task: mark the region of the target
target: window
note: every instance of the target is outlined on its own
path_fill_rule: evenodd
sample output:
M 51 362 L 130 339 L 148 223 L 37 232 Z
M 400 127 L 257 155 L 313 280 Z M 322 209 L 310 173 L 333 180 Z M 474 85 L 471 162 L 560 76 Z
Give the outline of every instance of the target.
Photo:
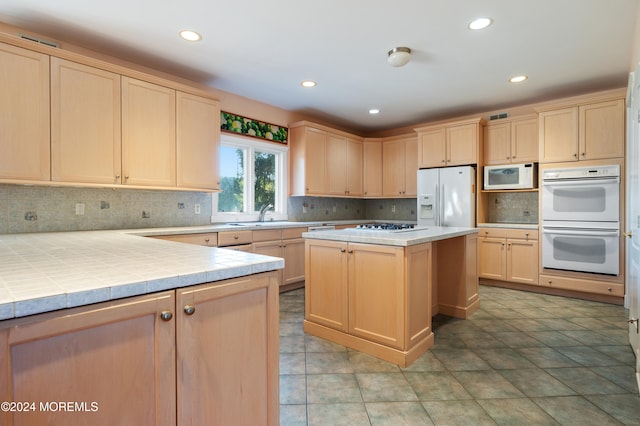
M 260 208 L 264 206 L 271 205 L 268 209 L 267 220 L 286 220 L 286 172 L 285 168 L 287 148 L 276 145 L 223 134 L 221 140 L 219 155 L 221 192 L 213 196 L 213 222 L 243 221 L 257 221 Z

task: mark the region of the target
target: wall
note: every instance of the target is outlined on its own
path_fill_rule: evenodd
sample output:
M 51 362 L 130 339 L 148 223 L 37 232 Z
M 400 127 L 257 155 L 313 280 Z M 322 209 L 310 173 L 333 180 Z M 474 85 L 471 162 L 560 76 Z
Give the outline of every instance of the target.
M 203 225 L 211 224 L 211 193 L 97 188 L 46 187 L 0 184 L 0 233 L 17 233 L 140 228 Z M 76 215 L 76 207 L 78 203 L 84 204 L 84 215 Z M 200 204 L 200 215 L 195 214 L 195 204 Z
M 489 212 L 488 223 L 513 223 L 538 224 L 538 192 L 517 192 L 509 193 L 505 192 L 503 193 L 493 193 L 489 194 Z
M 318 197 L 290 197 L 288 201 L 288 210 L 289 220 L 296 221 L 353 220 L 382 220 L 405 221 L 416 221 L 416 199 L 361 199 Z

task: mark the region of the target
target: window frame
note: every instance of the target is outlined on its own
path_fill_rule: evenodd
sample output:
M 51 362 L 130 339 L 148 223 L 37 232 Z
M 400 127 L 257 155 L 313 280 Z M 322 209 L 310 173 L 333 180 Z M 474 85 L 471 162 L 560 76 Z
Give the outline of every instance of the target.
M 259 217 L 258 206 L 253 206 L 254 200 L 254 184 L 255 180 L 254 167 L 254 153 L 258 151 L 276 155 L 276 183 L 275 206 L 266 213 L 264 221 L 277 220 L 287 220 L 288 168 L 288 146 L 256 140 L 244 137 L 222 133 L 220 139 L 220 149 L 224 146 L 246 150 L 247 158 L 252 161 L 245 161 L 244 179 L 245 183 L 244 194 L 244 208 L 248 211 L 242 212 L 218 212 L 218 193 L 214 193 L 212 197 L 212 223 L 219 222 L 250 222 L 257 221 Z

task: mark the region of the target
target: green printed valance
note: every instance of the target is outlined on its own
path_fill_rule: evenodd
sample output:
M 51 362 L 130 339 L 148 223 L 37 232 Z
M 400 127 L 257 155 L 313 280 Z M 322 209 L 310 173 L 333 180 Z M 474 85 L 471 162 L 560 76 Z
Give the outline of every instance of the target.
M 283 127 L 241 116 L 221 111 L 221 131 L 231 133 L 233 133 L 286 144 L 288 139 L 288 129 Z

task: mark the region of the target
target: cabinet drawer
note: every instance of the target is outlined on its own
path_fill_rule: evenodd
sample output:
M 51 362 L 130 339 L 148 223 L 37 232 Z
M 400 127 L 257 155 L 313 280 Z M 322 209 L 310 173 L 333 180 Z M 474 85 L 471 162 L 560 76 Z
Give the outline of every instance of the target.
M 583 292 L 617 296 L 624 296 L 624 286 L 623 284 L 600 281 L 593 281 L 581 279 L 545 275 L 541 274 L 539 277 L 539 285 L 549 287 Z
M 478 238 L 508 238 L 508 230 L 505 228 L 479 228 L 478 233 Z
M 243 231 L 222 231 L 218 233 L 218 246 L 220 247 L 238 245 L 244 244 L 248 244 L 252 243 L 253 231 L 249 230 L 245 230 Z
M 280 240 L 282 237 L 282 229 L 267 229 L 263 230 L 253 230 L 253 242 Z
M 297 227 L 295 228 L 286 228 L 282 229 L 282 238 L 283 240 L 288 239 L 293 239 L 302 238 L 302 234 L 303 232 L 307 232 L 307 228 L 305 227 Z
M 152 238 L 185 243 L 213 247 L 217 247 L 217 233 L 199 233 L 197 234 L 188 234 L 166 235 L 152 236 Z
M 507 237 L 511 239 L 534 240 L 538 240 L 538 231 L 531 229 L 507 229 Z

